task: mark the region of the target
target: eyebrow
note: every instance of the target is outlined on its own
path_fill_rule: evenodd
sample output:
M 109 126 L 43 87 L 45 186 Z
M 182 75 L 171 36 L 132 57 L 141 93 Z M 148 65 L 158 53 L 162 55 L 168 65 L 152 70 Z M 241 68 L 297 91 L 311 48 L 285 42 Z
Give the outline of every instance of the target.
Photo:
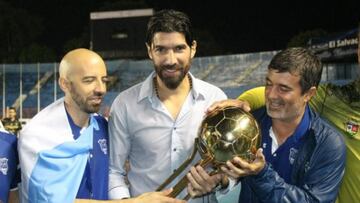
M 95 76 L 85 76 L 81 79 L 88 79 L 97 78 Z
M 292 90 L 293 88 L 287 85 L 283 84 L 279 84 L 280 87 L 282 87 Z M 266 81 L 269 82 L 274 83 L 268 78 L 270 77 L 266 77 Z
M 185 48 L 188 46 L 185 44 L 178 44 L 174 46 L 170 46 L 158 45 L 154 45 L 154 48 L 163 48 L 168 49 L 177 48 L 181 47 L 179 48 Z
M 81 79 L 84 81 L 85 80 L 91 79 L 95 79 L 97 77 L 95 76 L 85 76 Z M 104 76 L 100 78 L 103 80 L 105 79 L 106 80 L 110 79 L 109 78 L 109 76 Z

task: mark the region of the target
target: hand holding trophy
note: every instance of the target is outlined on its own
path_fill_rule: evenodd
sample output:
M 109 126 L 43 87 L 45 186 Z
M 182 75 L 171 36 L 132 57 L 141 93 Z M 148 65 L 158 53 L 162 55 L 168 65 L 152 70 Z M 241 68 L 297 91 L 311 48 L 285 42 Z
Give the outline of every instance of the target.
M 198 136 L 195 140 L 195 145 L 192 154 L 165 182 L 157 188 L 157 191 L 163 190 L 167 186 L 178 176 L 179 176 L 193 160 L 197 152 L 199 152 L 201 156 L 201 160 L 195 164 L 205 168 L 211 165 L 214 170 L 209 174 L 213 174 L 217 172 L 221 165 L 223 165 L 229 160 L 236 156 L 238 156 L 250 162 L 255 158 L 255 154 L 261 142 L 261 135 L 259 127 L 255 119 L 250 113 L 246 112 L 240 108 L 231 106 L 216 110 L 205 117 L 198 131 Z M 173 187 L 173 191 L 168 195 L 172 197 L 177 197 L 184 189 L 187 185 L 188 181 L 186 175 Z M 184 199 L 189 199 L 191 195 L 187 195 Z

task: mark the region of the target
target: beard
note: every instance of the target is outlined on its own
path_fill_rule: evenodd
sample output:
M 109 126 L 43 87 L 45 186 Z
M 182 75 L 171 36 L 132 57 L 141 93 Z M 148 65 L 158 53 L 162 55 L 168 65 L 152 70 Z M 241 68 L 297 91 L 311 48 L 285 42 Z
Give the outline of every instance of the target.
M 90 102 L 88 102 L 88 98 L 90 97 L 83 97 L 79 94 L 74 85 L 71 85 L 70 93 L 71 97 L 79 107 L 81 110 L 89 114 L 98 112 L 100 109 L 101 103 L 99 104 L 90 104 Z M 101 97 L 104 95 L 101 93 L 95 93 L 94 96 Z
M 165 85 L 168 88 L 172 90 L 176 89 L 180 84 L 183 80 L 187 74 L 189 69 L 189 65 L 184 67 L 180 67 L 175 65 L 173 66 L 155 66 L 155 69 L 157 74 Z M 163 73 L 167 70 L 173 70 L 179 72 L 179 74 L 175 76 L 171 77 L 165 76 L 167 75 Z
M 267 99 L 266 102 L 266 106 L 267 114 L 273 119 L 278 119 L 284 121 L 291 121 L 297 118 L 302 115 L 304 107 L 297 103 L 293 103 L 291 104 L 285 102 L 285 101 L 277 99 L 273 99 L 271 100 Z M 275 108 L 270 106 L 277 104 Z

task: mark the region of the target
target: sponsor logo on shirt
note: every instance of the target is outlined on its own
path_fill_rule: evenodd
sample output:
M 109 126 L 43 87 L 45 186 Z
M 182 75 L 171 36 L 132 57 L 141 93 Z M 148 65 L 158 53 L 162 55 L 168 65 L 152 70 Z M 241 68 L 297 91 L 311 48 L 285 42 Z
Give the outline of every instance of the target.
M 107 154 L 108 149 L 107 148 L 107 140 L 105 139 L 99 139 L 98 142 L 102 152 L 105 154 Z
M 296 159 L 296 156 L 298 152 L 298 150 L 294 148 L 290 148 L 289 157 L 289 161 L 291 165 L 293 164 L 295 159 Z
M 359 126 L 360 128 L 359 124 L 356 123 L 352 121 L 348 121 L 346 124 L 346 132 L 347 132 L 351 135 L 353 136 L 357 134 L 359 130 Z
M 8 169 L 8 159 L 6 158 L 0 158 L 0 171 L 3 175 L 7 175 Z

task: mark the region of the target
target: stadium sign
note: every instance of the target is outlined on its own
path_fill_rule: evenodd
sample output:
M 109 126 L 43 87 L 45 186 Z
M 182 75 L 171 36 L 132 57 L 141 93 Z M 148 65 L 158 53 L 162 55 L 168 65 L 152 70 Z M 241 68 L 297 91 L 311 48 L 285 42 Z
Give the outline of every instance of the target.
M 309 40 L 309 46 L 319 58 L 323 61 L 331 61 L 344 60 L 353 59 L 357 56 L 358 36 L 358 29 L 354 29 L 349 31 L 331 36 L 319 39 L 320 38 L 314 38 Z

